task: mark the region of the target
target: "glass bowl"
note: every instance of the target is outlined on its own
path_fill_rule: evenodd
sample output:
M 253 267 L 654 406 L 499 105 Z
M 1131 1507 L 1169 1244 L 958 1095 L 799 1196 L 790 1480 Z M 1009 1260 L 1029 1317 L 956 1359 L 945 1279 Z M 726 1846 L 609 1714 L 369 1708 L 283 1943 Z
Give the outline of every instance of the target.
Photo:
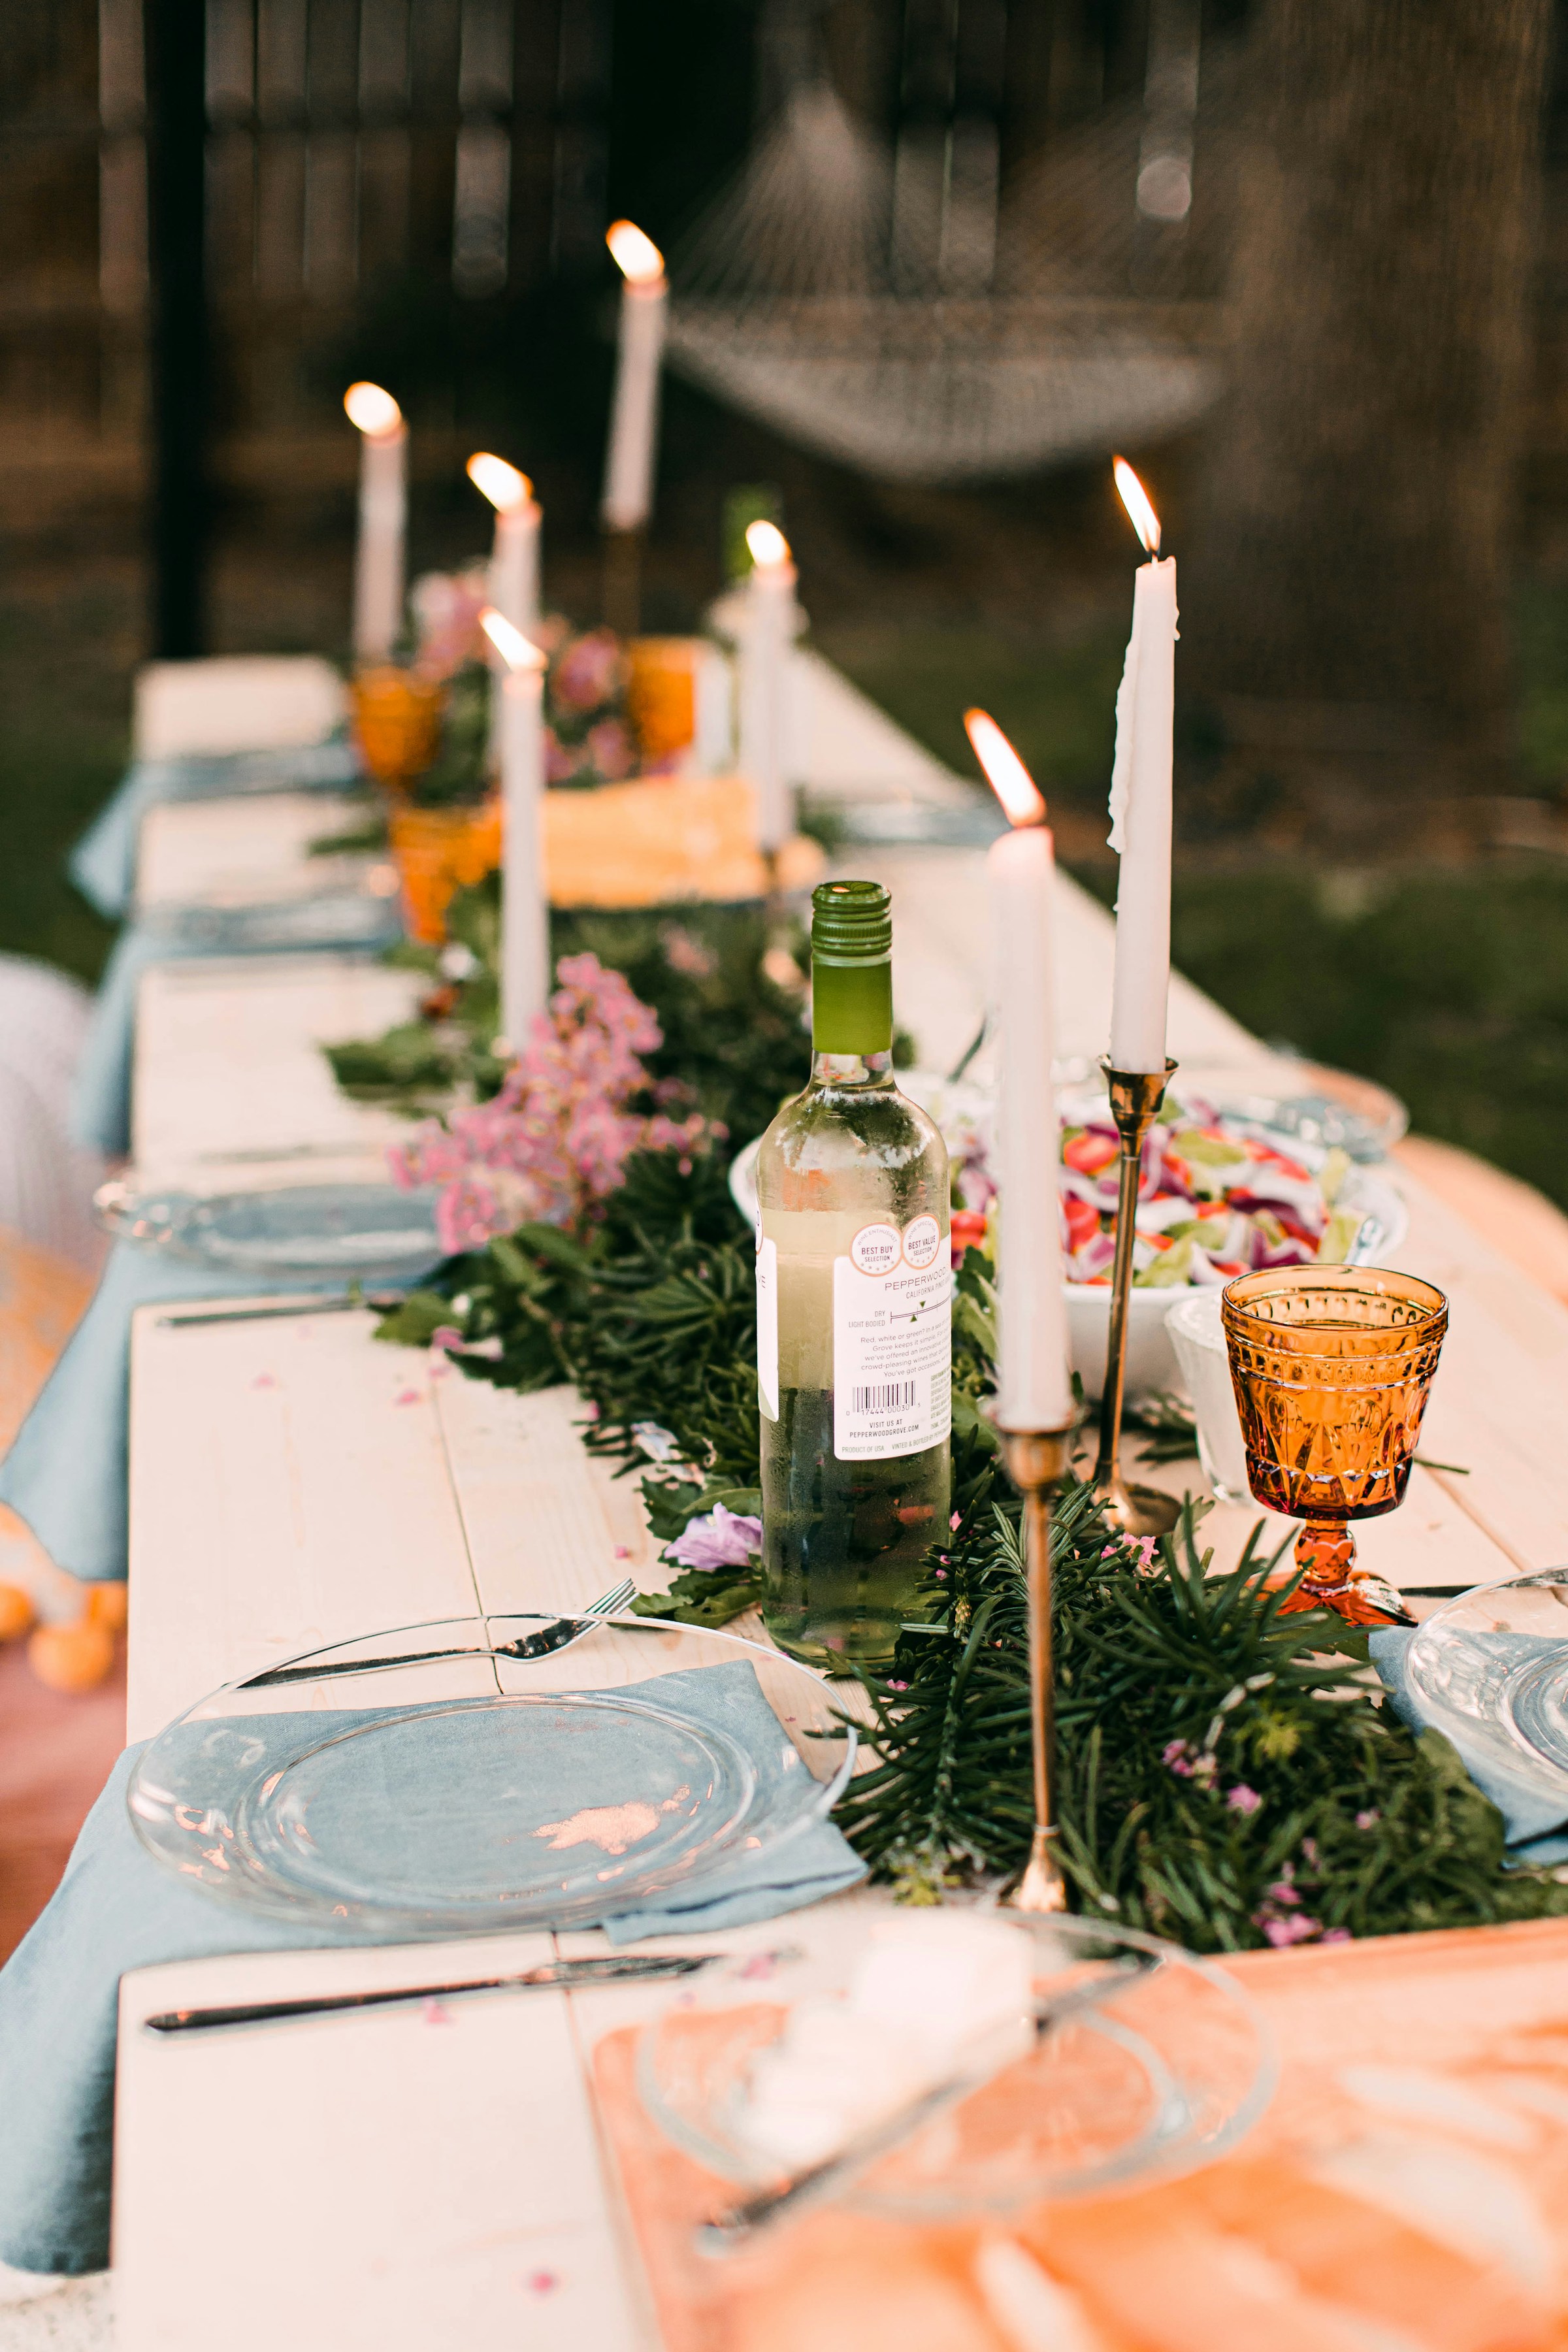
M 1235 2144 L 1261 2113 L 1274 2087 L 1274 2063 L 1264 2029 L 1246 1994 L 1221 1971 L 1148 1936 L 1074 1916 L 1035 1919 L 1004 1910 L 957 1916 L 994 1926 L 1023 1942 L 1022 1981 L 1036 2018 L 1065 2001 L 1069 2011 L 1053 2030 L 999 2037 L 994 1990 L 971 1980 L 970 1998 L 945 2006 L 942 2041 L 928 2059 L 931 2083 L 964 2078 L 964 2088 L 838 2191 L 866 2209 L 931 2217 L 963 2210 L 1005 2210 L 1033 2200 L 1086 2195 L 1119 2183 L 1194 2169 Z M 908 1927 L 908 1913 L 868 1922 L 858 1908 L 813 1916 L 810 1950 L 758 1955 L 696 1979 L 644 2032 L 638 2048 L 638 2087 L 647 2110 L 673 2142 L 707 2168 L 754 2193 L 778 2185 L 864 2131 L 877 2130 L 910 2089 L 887 2084 L 884 2053 L 917 2039 L 921 2020 L 899 2016 L 901 1994 L 877 1941 Z M 878 2084 L 828 2142 L 780 2138 L 780 2061 L 803 2033 L 829 2051 L 864 2042 Z M 920 1999 L 920 1968 L 904 1987 Z

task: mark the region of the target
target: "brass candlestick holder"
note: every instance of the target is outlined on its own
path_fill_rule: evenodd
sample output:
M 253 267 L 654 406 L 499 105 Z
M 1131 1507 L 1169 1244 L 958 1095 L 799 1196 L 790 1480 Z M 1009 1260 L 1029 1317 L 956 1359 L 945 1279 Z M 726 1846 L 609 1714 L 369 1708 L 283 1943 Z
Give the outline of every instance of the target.
M 1101 1403 L 1100 1446 L 1094 1478 L 1094 1494 L 1108 1517 L 1127 1535 L 1162 1535 L 1175 1525 L 1180 1507 L 1172 1498 L 1152 1488 L 1129 1486 L 1120 1470 L 1120 1438 L 1125 1391 L 1128 1303 L 1131 1279 L 1142 1149 L 1177 1063 L 1168 1058 L 1163 1073 L 1121 1072 L 1103 1061 L 1112 1115 L 1121 1138 L 1116 1237 L 1112 1276 L 1107 1361 Z
M 1028 1618 L 1028 1646 L 1035 1822 L 1030 1856 L 1021 1880 L 1007 1899 L 1010 1906 L 1028 1913 L 1055 1913 L 1067 1909 L 1068 1886 L 1057 1859 L 1054 1796 L 1054 1681 L 1052 1650 L 1050 1530 L 1054 1495 L 1068 1466 L 1072 1433 L 1069 1427 L 1050 1432 L 999 1432 L 1006 1469 L 1023 1498 Z

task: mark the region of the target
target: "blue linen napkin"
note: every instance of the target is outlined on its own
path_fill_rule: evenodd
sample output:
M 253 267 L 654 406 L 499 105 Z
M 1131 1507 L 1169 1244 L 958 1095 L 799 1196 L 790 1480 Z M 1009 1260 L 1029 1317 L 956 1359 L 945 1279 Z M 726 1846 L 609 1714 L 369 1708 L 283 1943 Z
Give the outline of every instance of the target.
M 1542 1789 L 1540 1777 L 1531 1773 L 1522 1757 L 1515 1767 L 1499 1741 L 1484 1746 L 1466 1738 L 1448 1718 L 1436 1727 L 1452 1744 L 1473 1780 L 1502 1814 L 1506 1842 L 1516 1860 L 1531 1864 L 1555 1864 L 1568 1860 L 1568 1807 Z M 1406 1669 L 1407 1652 L 1414 1634 L 1411 1629 L 1391 1628 L 1370 1634 L 1369 1654 L 1398 1714 L 1416 1732 L 1434 1727 L 1411 1688 Z M 1550 1645 L 1543 1638 L 1510 1633 L 1478 1634 L 1469 1637 L 1495 1654 L 1522 1662 Z
M 79 2274 L 108 2263 L 118 1979 L 125 1971 L 178 1958 L 396 1941 L 367 1931 L 275 1916 L 216 1896 L 163 1866 L 140 1843 L 126 1809 L 127 1787 L 140 1748 L 123 1754 L 83 1829 L 58 1891 L 0 1977 L 0 2262 L 25 2271 Z M 604 1923 L 617 1944 L 652 1934 L 707 1934 L 797 1909 L 855 1884 L 866 1868 L 830 1822 L 822 1821 L 761 1855 L 750 1854 L 667 1901 Z M 764 1782 L 779 1749 L 778 1726 L 747 1661 L 653 1676 L 637 1690 L 669 1711 L 742 1740 Z M 377 1766 L 367 1757 L 366 1798 L 384 1806 Z M 595 1780 L 603 1780 L 602 1734 L 595 1730 Z M 565 1767 L 558 1801 L 571 1809 L 570 1766 Z M 328 1735 L 335 1717 L 313 1715 L 311 1727 Z
M 224 1272 L 122 1241 L 110 1253 L 94 1297 L 0 1465 L 0 1497 L 26 1521 L 58 1567 L 88 1580 L 122 1580 L 127 1575 L 129 1371 L 132 1316 L 140 1306 L 337 1287 L 297 1272 L 273 1277 Z M 406 1276 L 377 1286 L 401 1290 L 418 1277 Z
M 72 851 L 68 864 L 71 880 L 98 912 L 112 920 L 124 917 L 132 902 L 140 825 L 148 809 L 160 802 L 226 797 L 247 793 L 317 789 L 340 791 L 363 781 L 357 751 L 346 739 L 337 738 L 320 744 L 234 754 L 134 761 L 112 795 Z
M 121 1157 L 130 1150 L 132 1071 L 137 991 L 142 973 L 150 964 L 202 958 L 309 952 L 326 949 L 373 953 L 393 945 L 403 934 L 396 900 L 360 893 L 334 892 L 278 905 L 228 909 L 172 909 L 124 928 L 105 968 L 72 1086 L 70 1125 L 73 1140 L 109 1158 Z

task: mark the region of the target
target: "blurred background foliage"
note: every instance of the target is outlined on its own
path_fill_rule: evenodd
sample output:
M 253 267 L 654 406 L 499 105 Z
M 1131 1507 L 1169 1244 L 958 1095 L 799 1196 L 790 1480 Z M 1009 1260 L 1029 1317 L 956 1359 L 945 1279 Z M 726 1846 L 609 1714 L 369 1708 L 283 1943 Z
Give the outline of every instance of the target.
M 612 367 L 614 293 L 602 226 L 626 213 L 674 248 L 746 155 L 759 118 L 763 10 L 750 0 L 517 0 L 510 258 L 504 285 L 455 298 L 450 268 L 416 247 L 347 280 L 259 291 L 261 216 L 212 248 L 215 367 L 209 644 L 213 650 L 341 650 L 348 610 L 355 449 L 337 403 L 352 373 L 393 386 L 415 426 L 412 569 L 470 559 L 486 546 L 486 515 L 460 471 L 468 448 L 495 446 L 533 474 L 545 510 L 548 600 L 584 623 L 598 618 L 597 496 Z M 1510 562 L 1511 718 L 1505 771 L 1480 823 L 1454 836 L 1438 782 L 1347 851 L 1286 764 L 1238 758 L 1208 708 L 1191 697 L 1182 713 L 1174 950 L 1184 969 L 1253 1029 L 1394 1086 L 1422 1129 L 1489 1155 L 1568 1204 L 1568 120 L 1561 37 L 1547 78 L 1521 488 Z M 109 937 L 64 882 L 61 859 L 124 760 L 131 672 L 147 650 L 142 320 L 133 268 L 108 250 L 117 169 L 137 137 L 133 98 L 111 90 L 108 37 L 126 0 L 65 0 L 48 12 L 12 11 L 0 37 L 0 170 L 19 229 L 0 262 L 0 944 L 95 974 Z M 673 375 L 668 383 L 645 620 L 651 628 L 691 628 L 721 585 L 721 510 L 733 483 L 776 484 L 816 643 L 937 755 L 970 774 L 961 712 L 978 701 L 1009 730 L 1049 795 L 1064 860 L 1103 897 L 1114 887 L 1102 816 L 1134 551 L 1099 457 L 974 489 L 879 482 L 804 450 Z M 830 0 L 816 12 L 840 89 L 865 118 L 898 121 L 939 18 L 994 32 L 1002 182 L 1143 89 L 1151 0 L 967 0 L 949 13 L 905 0 Z M 1203 425 L 1128 453 L 1152 485 L 1178 557 L 1199 539 L 1209 447 Z M 301 124 L 256 100 L 213 112 L 214 186 L 225 156 Z M 413 173 L 450 187 L 456 124 L 436 112 L 412 129 Z M 1250 41 L 1270 0 L 1204 0 L 1205 38 Z M 414 0 L 415 17 L 455 44 L 468 0 Z M 207 24 L 247 16 L 251 0 L 214 0 Z

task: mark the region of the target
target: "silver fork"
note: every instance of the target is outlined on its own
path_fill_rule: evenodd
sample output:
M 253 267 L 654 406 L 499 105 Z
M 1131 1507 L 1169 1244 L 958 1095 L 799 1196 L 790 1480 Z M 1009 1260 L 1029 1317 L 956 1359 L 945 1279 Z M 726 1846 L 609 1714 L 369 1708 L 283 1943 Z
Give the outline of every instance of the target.
M 626 1578 L 580 1612 L 542 1626 L 538 1631 L 510 1643 L 485 1647 L 467 1646 L 318 1664 L 292 1663 L 264 1670 L 236 1685 L 240 1690 L 252 1690 L 352 1674 L 366 1674 L 433 1659 L 468 1657 L 529 1661 L 557 1653 L 584 1636 L 591 1627 L 583 1621 L 611 1615 L 633 1597 L 637 1589 L 633 1579 Z

